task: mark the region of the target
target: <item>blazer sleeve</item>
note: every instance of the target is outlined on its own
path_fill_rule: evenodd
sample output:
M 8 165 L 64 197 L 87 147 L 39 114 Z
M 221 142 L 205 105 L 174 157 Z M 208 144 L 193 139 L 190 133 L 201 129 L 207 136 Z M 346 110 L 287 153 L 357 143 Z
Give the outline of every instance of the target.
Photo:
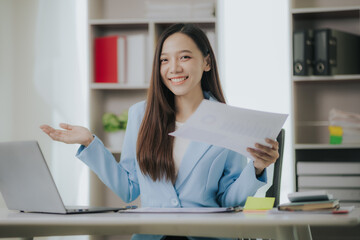
M 82 145 L 75 156 L 85 163 L 101 180 L 105 184 L 125 202 L 130 202 L 134 200 L 139 196 L 140 192 L 136 169 L 136 143 L 139 120 L 136 113 L 133 108 L 130 107 L 127 127 L 122 150 L 120 163 L 118 163 L 111 152 L 107 149 L 105 147 L 101 140 L 96 136 L 88 147 Z
M 219 185 L 218 200 L 221 206 L 226 207 L 242 205 L 243 206 L 248 196 L 253 196 L 259 188 L 265 185 L 267 181 L 267 173 L 266 168 L 260 177 L 256 177 L 255 169 L 253 164 L 253 160 L 250 160 L 247 164 L 247 158 L 241 154 L 231 151 L 230 151 L 227 159 L 224 174 L 220 181 Z

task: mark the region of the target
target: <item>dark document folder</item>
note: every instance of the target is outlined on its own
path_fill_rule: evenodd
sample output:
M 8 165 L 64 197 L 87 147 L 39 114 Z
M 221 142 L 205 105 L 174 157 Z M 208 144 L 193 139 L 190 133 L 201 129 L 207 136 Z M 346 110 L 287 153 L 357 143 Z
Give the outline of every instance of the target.
M 360 37 L 357 35 L 331 29 L 320 29 L 314 31 L 314 75 L 326 75 L 349 74 L 360 74 Z
M 313 73 L 313 31 L 311 30 L 304 30 L 300 31 L 295 31 L 293 34 L 293 74 L 296 75 L 302 75 L 300 76 L 308 75 L 312 75 Z

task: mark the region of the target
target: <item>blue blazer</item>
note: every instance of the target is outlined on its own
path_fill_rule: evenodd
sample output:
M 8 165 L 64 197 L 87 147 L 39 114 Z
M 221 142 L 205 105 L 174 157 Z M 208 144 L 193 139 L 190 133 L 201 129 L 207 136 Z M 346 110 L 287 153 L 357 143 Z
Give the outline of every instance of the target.
M 130 202 L 141 196 L 141 207 L 224 207 L 244 205 L 247 196 L 253 196 L 260 187 L 267 183 L 266 169 L 262 175 L 257 178 L 252 160 L 248 162 L 247 158 L 240 154 L 230 150 L 200 142 L 191 141 L 179 167 L 178 175 L 175 184 L 166 180 L 153 181 L 149 176 L 142 174 L 136 158 L 136 145 L 138 133 L 144 114 L 146 102 L 142 101 L 132 106 L 129 110 L 127 127 L 119 164 L 114 158 L 113 154 L 106 149 L 100 139 L 96 137 L 88 147 L 80 146 L 76 156 L 91 168 L 106 185 L 126 202 Z M 142 236 L 137 239 L 161 239 L 161 236 Z M 204 92 L 205 99 L 216 100 L 208 94 Z

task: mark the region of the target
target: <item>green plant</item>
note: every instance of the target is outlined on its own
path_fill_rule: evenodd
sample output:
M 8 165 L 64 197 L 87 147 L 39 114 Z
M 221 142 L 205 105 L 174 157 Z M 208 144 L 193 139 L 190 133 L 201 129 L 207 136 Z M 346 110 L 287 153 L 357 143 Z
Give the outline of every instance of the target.
M 128 111 L 124 111 L 119 115 L 117 115 L 113 113 L 105 113 L 102 118 L 102 121 L 104 129 L 107 132 L 115 132 L 121 130 L 125 130 L 127 125 L 128 115 Z

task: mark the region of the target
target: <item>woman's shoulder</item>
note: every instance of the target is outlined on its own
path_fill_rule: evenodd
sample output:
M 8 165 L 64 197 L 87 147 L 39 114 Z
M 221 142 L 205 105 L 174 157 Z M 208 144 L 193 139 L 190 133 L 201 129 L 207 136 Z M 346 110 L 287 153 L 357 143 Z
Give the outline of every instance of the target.
M 133 112 L 137 112 L 142 113 L 145 111 L 146 103 L 146 101 L 144 100 L 139 102 L 138 102 L 132 105 L 129 109 L 129 111 Z
M 132 105 L 129 109 L 129 117 L 133 117 L 137 118 L 142 119 L 144 115 L 146 106 L 146 101 L 144 100 L 145 101 L 138 102 Z

